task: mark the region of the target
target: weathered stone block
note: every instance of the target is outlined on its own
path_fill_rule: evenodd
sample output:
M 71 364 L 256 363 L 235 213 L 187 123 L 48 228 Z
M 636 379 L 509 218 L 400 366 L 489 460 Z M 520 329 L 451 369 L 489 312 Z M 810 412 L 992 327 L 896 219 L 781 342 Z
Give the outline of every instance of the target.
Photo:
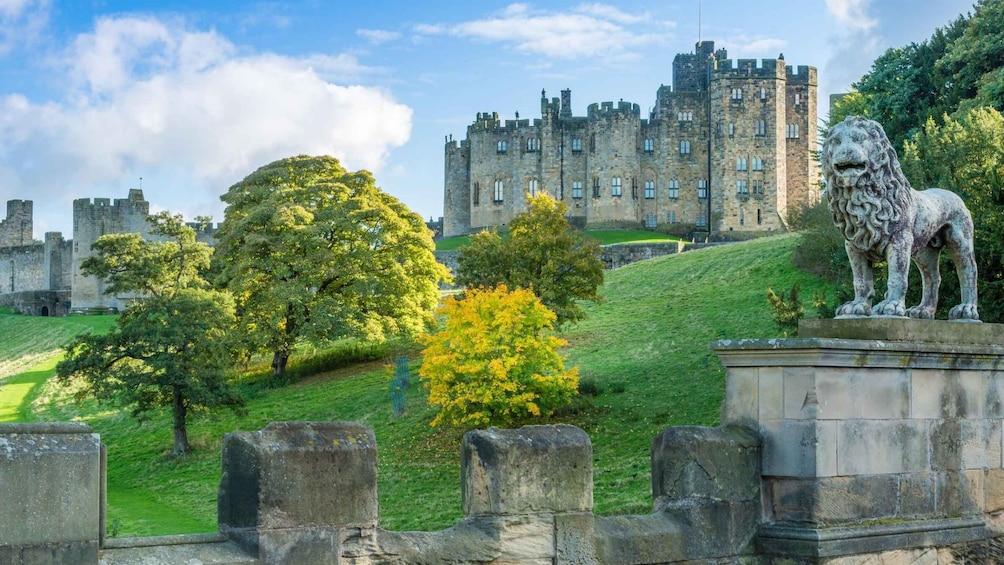
M 936 474 L 936 484 L 937 512 L 942 516 L 948 517 L 971 516 L 981 513 L 984 505 L 984 471 L 949 471 Z
M 984 416 L 985 399 L 987 395 L 984 388 L 985 376 L 982 371 L 924 369 L 915 369 L 911 371 L 912 387 L 912 404 L 911 417 L 919 419 L 962 418 L 978 419 Z
M 931 460 L 931 469 L 936 470 L 982 469 L 987 467 L 989 451 L 989 438 L 994 428 L 985 421 L 963 420 L 939 420 L 931 423 L 930 430 Z M 1000 466 L 998 462 L 994 467 Z
M 838 441 L 837 421 L 789 420 L 761 422 L 761 430 L 763 445 L 763 474 L 769 476 L 810 477 L 833 476 L 837 474 Z
M 783 419 L 784 407 L 783 370 L 779 367 L 761 367 L 758 374 L 759 421 Z
M 914 473 L 899 476 L 899 505 L 896 514 L 903 517 L 926 517 L 936 515 L 936 487 L 937 481 L 934 473 Z
M 555 516 L 555 565 L 599 565 L 595 540 L 595 516 L 590 513 L 564 513 Z
M 1 424 L 0 429 L 0 546 L 23 547 L 37 546 L 41 552 L 51 544 L 66 544 L 67 552 L 78 543 L 98 542 L 101 485 L 100 440 L 88 426 L 80 424 Z M 73 562 L 57 560 L 50 563 Z
M 468 432 L 463 439 L 461 466 L 463 505 L 465 516 L 501 515 L 546 512 L 574 512 L 592 510 L 592 450 L 589 438 L 582 429 L 566 425 L 550 426 L 527 426 L 514 430 L 491 429 Z
M 723 404 L 721 420 L 723 424 L 755 427 L 759 416 L 758 381 L 758 370 L 754 368 L 733 368 L 728 371 L 726 386 L 726 400 Z
M 376 442 L 371 428 L 357 423 L 333 422 L 292 422 L 270 424 L 258 432 L 236 432 L 225 435 L 223 443 L 223 466 L 218 503 L 220 527 L 265 529 L 374 523 L 378 520 Z
M 990 469 L 985 472 L 984 483 L 985 494 L 984 511 L 991 514 L 1004 511 L 1004 469 Z
M 875 420 L 902 419 L 909 416 L 910 396 L 910 380 L 907 372 L 897 369 L 873 369 L 817 367 L 815 371 L 815 391 L 819 419 L 868 419 Z
M 749 429 L 733 426 L 714 428 L 687 426 L 669 428 L 653 439 L 651 449 L 653 498 L 658 506 L 661 499 L 687 499 L 692 498 L 736 501 L 741 500 L 760 500 L 760 441 L 756 434 Z
M 837 461 L 837 475 L 855 475 L 921 472 L 930 469 L 928 436 L 926 422 L 911 420 L 849 420 L 838 422 L 837 429 L 838 454 Z
M 340 559 L 339 535 L 335 529 L 321 528 L 297 528 L 293 529 L 262 530 L 258 538 L 258 559 L 262 565 L 339 565 Z
M 808 523 L 821 526 L 852 523 L 891 517 L 896 514 L 896 501 L 899 486 L 895 475 L 871 475 L 851 477 L 833 477 L 817 479 L 770 479 L 769 501 L 774 521 Z
M 784 404 L 783 415 L 785 419 L 816 419 L 818 408 L 817 394 L 815 389 L 814 368 L 785 368 L 782 373 L 783 399 Z

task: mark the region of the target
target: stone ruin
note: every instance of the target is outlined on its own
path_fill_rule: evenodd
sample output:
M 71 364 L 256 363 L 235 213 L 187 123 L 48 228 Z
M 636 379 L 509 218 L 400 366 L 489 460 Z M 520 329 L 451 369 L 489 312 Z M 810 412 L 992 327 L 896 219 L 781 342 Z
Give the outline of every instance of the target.
M 1001 325 L 876 318 L 803 322 L 798 339 L 720 341 L 712 344 L 728 373 L 720 428 L 672 427 L 653 439 L 651 451 L 653 510 L 651 514 L 603 517 L 592 513 L 592 445 L 583 430 L 565 425 L 472 431 L 465 436 L 461 452 L 463 520 L 439 532 L 396 532 L 380 529 L 377 493 L 377 446 L 372 429 L 358 423 L 312 422 L 274 423 L 257 432 L 234 432 L 224 437 L 217 531 L 213 534 L 122 539 L 104 538 L 104 452 L 98 436 L 82 424 L 0 424 L 0 564 L 235 564 L 648 565 L 818 565 L 1004 563 L 1004 349 Z

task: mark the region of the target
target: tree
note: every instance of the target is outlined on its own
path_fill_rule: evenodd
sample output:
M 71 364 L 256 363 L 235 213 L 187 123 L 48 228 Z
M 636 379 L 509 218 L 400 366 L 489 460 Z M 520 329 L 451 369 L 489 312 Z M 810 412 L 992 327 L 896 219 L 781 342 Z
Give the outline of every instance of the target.
M 942 187 L 958 193 L 965 201 L 972 214 L 975 229 L 974 244 L 979 274 L 979 304 L 981 316 L 985 321 L 1004 321 L 1004 116 L 997 110 L 990 108 L 977 108 L 961 114 L 958 118 L 944 117 L 944 124 L 939 126 L 933 119 L 928 120 L 924 130 L 908 143 L 902 164 L 904 172 L 915 187 Z M 950 270 L 941 288 L 949 292 L 957 292 L 958 286 Z M 943 300 L 941 304 L 955 304 L 953 300 Z
M 238 322 L 245 346 L 251 350 L 272 352 L 273 375 L 281 377 L 295 345 L 301 340 L 317 343 L 347 337 L 379 341 L 392 334 L 419 335 L 432 324 L 439 297 L 438 283 L 450 277 L 447 270 L 434 259 L 432 237 L 423 220 L 395 198 L 378 189 L 367 171 L 347 172 L 335 158 L 300 156 L 276 161 L 261 168 L 231 187 L 221 198 L 227 205 L 224 221 L 217 233 L 218 244 L 214 257 L 217 281 L 236 296 Z
M 565 204 L 545 194 L 527 198 L 527 210 L 517 215 L 510 224 L 509 238 L 505 239 L 495 232 L 482 232 L 472 237 L 470 245 L 460 249 L 458 256 L 457 283 L 469 287 L 489 287 L 504 284 L 511 288 L 523 288 L 531 290 L 545 306 L 555 313 L 557 326 L 582 319 L 586 315 L 577 301 L 584 300 L 597 302 L 603 299 L 597 291 L 603 280 L 603 265 L 598 257 L 600 250 L 598 242 L 571 228 L 565 216 L 567 210 Z
M 109 283 L 105 293 L 132 293 L 136 296 L 111 331 L 104 335 L 86 335 L 78 337 L 65 348 L 65 359 L 57 365 L 57 378 L 63 382 L 74 380 L 82 383 L 78 396 L 92 396 L 100 401 L 131 408 L 132 416 L 142 421 L 158 408 L 169 406 L 172 411 L 174 438 L 173 455 L 187 454 L 191 449 L 187 435 L 187 418 L 192 411 L 223 406 L 239 408 L 244 402 L 227 380 L 226 370 L 231 366 L 232 358 L 227 338 L 234 326 L 234 303 L 228 294 L 208 289 L 202 274 L 209 265 L 211 248 L 195 240 L 195 230 L 184 225 L 181 217 L 163 212 L 151 217 L 153 241 L 147 241 L 137 234 L 113 234 L 100 237 L 92 247 L 94 254 L 82 263 L 82 271 Z
M 460 299 L 452 297 L 446 299 L 442 308 L 446 323 L 442 331 L 427 337 L 419 374 L 429 389 L 429 403 L 441 409 L 431 424 L 446 422 L 460 426 L 511 425 L 529 418 L 547 416 L 570 402 L 577 392 L 578 375 L 576 367 L 566 371 L 557 349 L 567 342 L 551 334 L 556 315 L 546 308 L 531 291 L 523 289 L 510 290 L 503 284 L 490 289 L 472 288 Z

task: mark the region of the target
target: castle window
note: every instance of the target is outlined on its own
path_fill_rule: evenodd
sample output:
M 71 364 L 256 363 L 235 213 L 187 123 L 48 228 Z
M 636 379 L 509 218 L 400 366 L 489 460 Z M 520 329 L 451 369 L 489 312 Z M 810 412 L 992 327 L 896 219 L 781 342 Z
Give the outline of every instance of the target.
M 500 180 L 496 180 L 494 186 L 494 202 L 499 203 L 503 202 L 504 196 L 504 183 Z
M 622 195 L 621 189 L 621 177 L 613 177 L 611 183 L 612 190 L 611 191 L 612 196 L 619 197 Z
M 526 139 L 526 152 L 535 152 L 540 150 L 541 142 L 539 138 L 534 137 Z
M 583 183 L 580 181 L 573 181 L 572 188 L 572 199 L 581 199 L 583 196 Z
M 572 151 L 576 153 L 582 151 L 582 138 L 573 138 L 571 143 Z
M 698 182 L 698 199 L 708 199 L 708 192 L 707 181 L 704 179 L 700 179 Z
M 766 136 L 766 128 L 764 120 L 755 120 L 754 124 L 754 128 L 755 136 Z
M 728 135 L 730 138 L 734 137 L 735 133 L 735 124 L 733 123 L 729 123 L 728 126 Z
M 739 211 L 739 223 L 740 225 L 744 225 L 745 221 L 745 212 L 742 208 Z
M 698 214 L 695 222 L 697 227 L 703 227 L 707 226 L 707 211 L 702 209 Z
M 644 139 L 644 152 L 650 154 L 654 152 L 654 140 L 650 138 Z
M 497 153 L 506 153 L 507 149 L 507 143 L 505 140 L 501 140 L 497 142 Z
M 754 171 L 764 171 L 763 164 L 763 159 L 755 157 L 752 158 L 751 169 Z
M 794 105 L 798 106 L 800 103 L 800 93 L 795 93 L 794 96 Z
M 689 155 L 691 152 L 691 144 L 689 140 L 684 140 L 680 142 L 680 155 Z
M 590 153 L 595 153 L 596 147 L 596 138 L 595 134 L 591 134 L 590 136 L 589 143 L 589 149 Z
M 736 101 L 741 101 L 742 99 L 742 89 L 740 88 L 732 88 L 731 91 L 731 100 Z
M 674 211 L 668 211 L 666 215 L 667 220 L 666 218 L 667 223 L 676 223 L 676 212 Z
M 593 198 L 600 198 L 600 182 L 598 177 L 593 177 Z
M 537 179 L 530 179 L 528 182 L 528 193 L 532 196 L 536 196 L 538 189 L 538 183 Z
M 747 159 L 744 157 L 738 157 L 736 164 L 736 171 L 747 171 Z
M 755 198 L 762 199 L 765 193 L 764 188 L 764 180 L 753 180 L 752 183 L 752 193 Z
M 789 139 L 795 139 L 799 138 L 799 124 L 787 124 L 786 129 L 786 137 Z
M 647 199 L 655 199 L 655 185 L 654 181 L 645 181 L 644 186 L 644 197 Z
M 480 188 L 479 183 L 475 182 L 473 187 L 472 198 L 472 202 L 474 206 L 480 206 Z
M 758 208 L 757 211 L 757 222 L 758 224 L 762 224 L 762 214 L 761 209 Z
M 673 179 L 668 182 L 668 197 L 671 199 L 679 199 L 679 180 Z
M 645 215 L 644 226 L 647 228 L 653 228 L 657 227 L 657 218 L 655 213 L 649 213 Z
M 749 192 L 748 181 L 744 179 L 740 179 L 742 180 L 737 180 L 737 195 L 740 200 L 746 200 L 749 196 Z
M 638 192 L 637 187 L 638 189 L 637 179 L 633 177 L 632 176 L 631 183 L 631 195 L 633 199 L 637 199 L 638 197 Z
M 689 122 L 693 120 L 693 111 L 686 111 L 684 112 L 678 112 L 678 121 L 685 122 Z
M 760 97 L 761 101 L 766 101 L 767 97 L 767 92 L 765 88 L 761 86 L 760 91 Z

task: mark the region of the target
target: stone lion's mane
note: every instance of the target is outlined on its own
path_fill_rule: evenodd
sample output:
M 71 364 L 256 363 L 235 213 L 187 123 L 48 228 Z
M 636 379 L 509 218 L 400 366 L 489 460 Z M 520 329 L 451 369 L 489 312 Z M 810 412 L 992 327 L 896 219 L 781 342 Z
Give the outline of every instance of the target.
M 913 190 L 902 171 L 894 149 L 883 131 L 876 123 L 857 117 L 852 123 L 842 122 L 830 130 L 828 137 L 845 130 L 848 124 L 865 131 L 868 145 L 865 149 L 867 157 L 865 173 L 860 176 L 853 187 L 845 187 L 836 182 L 828 150 L 821 155 L 823 173 L 827 181 L 828 208 L 836 224 L 851 246 L 868 253 L 871 260 L 882 260 L 892 232 L 897 231 L 913 201 Z

